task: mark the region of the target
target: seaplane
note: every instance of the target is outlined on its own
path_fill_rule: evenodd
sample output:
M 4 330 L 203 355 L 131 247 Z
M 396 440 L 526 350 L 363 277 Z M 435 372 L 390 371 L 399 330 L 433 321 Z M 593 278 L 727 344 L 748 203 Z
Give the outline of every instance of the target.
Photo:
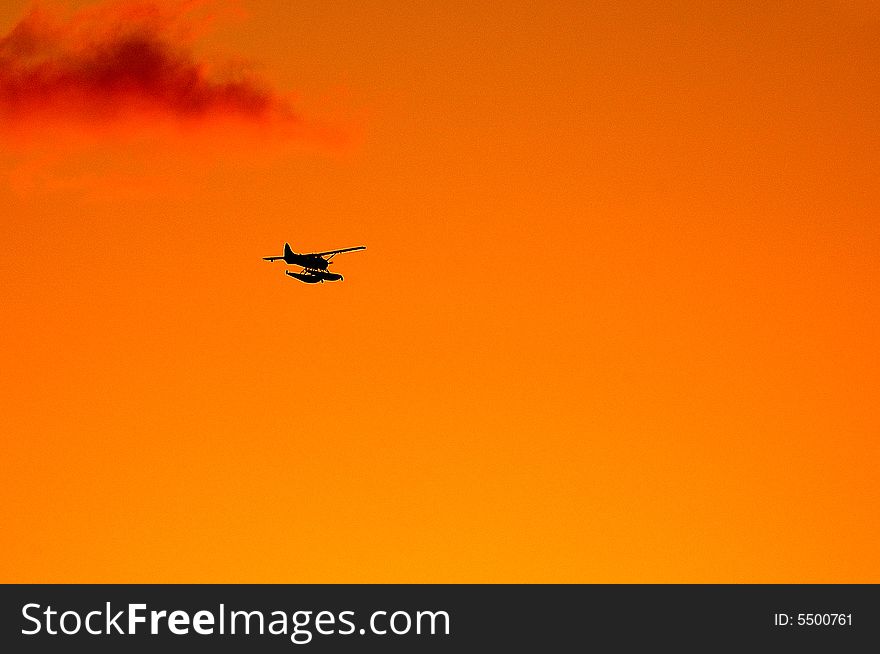
M 342 275 L 328 270 L 334 256 L 344 253 L 365 250 L 366 246 L 360 246 L 322 252 L 310 253 L 295 253 L 289 244 L 285 242 L 282 255 L 276 256 L 263 257 L 264 261 L 272 262 L 281 260 L 290 265 L 298 266 L 302 268 L 298 273 L 285 270 L 285 274 L 302 282 L 310 284 L 344 280 Z

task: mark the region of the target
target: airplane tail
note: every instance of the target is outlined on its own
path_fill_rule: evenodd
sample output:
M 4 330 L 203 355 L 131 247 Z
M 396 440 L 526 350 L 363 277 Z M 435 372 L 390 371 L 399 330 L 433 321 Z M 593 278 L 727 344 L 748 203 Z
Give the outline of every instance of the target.
M 283 251 L 283 255 L 279 256 L 275 256 L 263 257 L 263 260 L 273 262 L 273 261 L 282 260 L 288 261 L 294 254 L 289 244 L 285 242 Z

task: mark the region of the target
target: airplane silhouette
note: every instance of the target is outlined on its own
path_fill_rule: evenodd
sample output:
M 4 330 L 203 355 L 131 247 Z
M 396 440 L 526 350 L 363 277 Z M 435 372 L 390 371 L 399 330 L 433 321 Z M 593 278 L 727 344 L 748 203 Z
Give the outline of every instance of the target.
M 304 269 L 299 272 L 291 272 L 286 270 L 285 274 L 306 283 L 312 284 L 327 281 L 343 281 L 343 275 L 329 272 L 328 267 L 332 262 L 332 258 L 338 254 L 367 249 L 362 246 L 315 253 L 294 253 L 289 244 L 285 242 L 282 256 L 275 256 L 263 257 L 263 260 L 271 262 L 282 259 L 286 264 L 300 266 Z

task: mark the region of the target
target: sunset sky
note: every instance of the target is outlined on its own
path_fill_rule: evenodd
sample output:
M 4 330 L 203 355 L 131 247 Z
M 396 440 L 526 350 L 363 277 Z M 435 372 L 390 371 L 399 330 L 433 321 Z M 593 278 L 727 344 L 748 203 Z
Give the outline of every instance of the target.
M 0 7 L 0 385 L 2 582 L 880 582 L 880 183 L 880 6 L 873 2 L 333 2 L 268 0 L 92 3 L 6 0 Z M 260 257 L 280 254 L 286 240 L 300 253 L 363 245 L 369 249 L 333 260 L 345 282 L 303 285 Z

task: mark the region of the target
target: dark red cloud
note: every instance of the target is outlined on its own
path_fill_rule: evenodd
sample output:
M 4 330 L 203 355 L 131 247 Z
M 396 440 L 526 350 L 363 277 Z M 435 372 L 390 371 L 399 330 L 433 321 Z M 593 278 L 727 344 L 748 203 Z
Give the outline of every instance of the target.
M 200 123 L 214 118 L 232 118 L 253 122 L 298 121 L 284 98 L 245 65 L 228 63 L 220 67 L 195 55 L 191 44 L 206 21 L 205 8 L 216 7 L 216 2 L 196 1 L 172 3 L 128 2 L 101 5 L 64 16 L 45 9 L 34 9 L 0 40 L 0 120 L 15 125 L 51 120 L 102 125 L 132 119 L 170 119 Z

